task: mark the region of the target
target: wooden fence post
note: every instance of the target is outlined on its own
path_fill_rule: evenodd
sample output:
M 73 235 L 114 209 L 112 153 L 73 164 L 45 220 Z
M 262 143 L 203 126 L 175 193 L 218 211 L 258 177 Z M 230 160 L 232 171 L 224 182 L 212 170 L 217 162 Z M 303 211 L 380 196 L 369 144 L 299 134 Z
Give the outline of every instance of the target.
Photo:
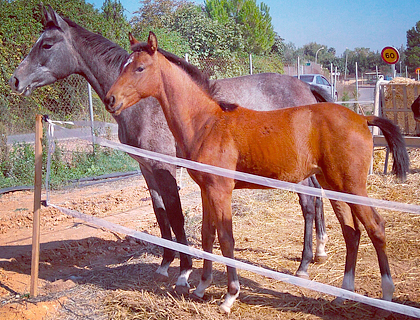
M 41 199 L 42 177 L 42 132 L 43 134 L 42 125 L 42 115 L 36 115 L 35 147 L 35 166 L 34 189 L 34 207 L 33 226 L 32 249 L 31 276 L 30 297 L 36 297 L 38 293 L 38 283 L 39 263 L 40 241 L 40 215 Z

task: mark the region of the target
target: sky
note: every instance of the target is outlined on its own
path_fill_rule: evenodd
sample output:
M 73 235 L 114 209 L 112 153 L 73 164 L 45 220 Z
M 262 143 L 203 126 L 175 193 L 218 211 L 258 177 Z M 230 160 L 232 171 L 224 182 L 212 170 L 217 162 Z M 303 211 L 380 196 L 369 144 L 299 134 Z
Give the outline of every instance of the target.
M 413 27 L 420 19 L 420 0 L 404 0 L 400 1 L 390 0 L 352 0 L 348 1 L 332 0 L 296 0 L 292 1 L 276 0 L 264 0 L 263 2 L 269 6 L 273 26 L 278 35 L 284 39 L 286 43 L 293 42 L 297 48 L 312 42 L 336 49 L 337 56 L 341 56 L 346 49 L 353 50 L 359 47 L 363 47 L 380 52 L 386 46 L 392 46 L 398 49 L 402 46 L 406 47 L 406 32 Z M 126 10 L 126 18 L 131 19 L 133 11 L 139 11 L 140 1 L 130 0 L 119 0 Z M 91 3 L 99 10 L 104 0 L 86 0 L 86 2 Z M 196 0 L 195 4 L 203 4 L 205 0 Z M 257 0 L 258 5 L 261 0 Z

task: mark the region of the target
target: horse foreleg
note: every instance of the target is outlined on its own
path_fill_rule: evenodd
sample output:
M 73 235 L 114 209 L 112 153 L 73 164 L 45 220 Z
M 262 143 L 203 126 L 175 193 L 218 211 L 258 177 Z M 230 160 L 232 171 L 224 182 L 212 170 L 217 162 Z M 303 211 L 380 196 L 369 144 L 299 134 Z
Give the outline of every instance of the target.
M 212 249 L 215 238 L 216 229 L 223 257 L 234 258 L 234 243 L 232 225 L 231 198 L 233 187 L 233 180 L 231 185 L 231 189 L 224 184 L 227 181 L 223 180 L 223 182 L 215 187 L 210 187 L 206 189 L 202 189 L 203 211 L 202 241 L 204 250 L 208 251 Z M 227 267 L 228 281 L 228 291 L 223 302 L 220 307 L 220 310 L 225 313 L 229 313 L 234 302 L 239 295 L 240 289 L 236 268 L 231 267 Z M 204 260 L 202 277 L 200 283 L 195 292 L 196 295 L 202 295 L 204 293 L 204 289 L 208 287 L 211 281 L 211 261 Z
M 172 237 L 169 220 L 166 211 L 164 203 L 158 186 L 156 180 L 151 171 L 141 166 L 141 170 L 144 177 L 150 193 L 153 207 L 154 211 L 160 230 L 162 238 L 169 240 L 172 240 Z M 165 248 L 164 249 L 163 258 L 160 266 L 156 271 L 157 276 L 159 280 L 164 281 L 168 281 L 168 270 L 171 263 L 175 257 L 175 251 Z
M 213 248 L 213 244 L 215 240 L 216 234 L 216 228 L 212 219 L 208 200 L 205 194 L 202 189 L 201 193 L 202 199 L 202 207 L 203 213 L 201 235 L 202 233 L 202 246 L 203 250 L 207 252 L 212 253 Z M 202 273 L 200 281 L 197 287 L 193 292 L 192 297 L 201 299 L 204 295 L 205 290 L 211 285 L 212 281 L 212 260 L 204 260 L 203 265 Z
M 161 169 L 154 168 L 153 173 L 159 188 L 164 204 L 166 210 L 166 214 L 173 232 L 174 232 L 177 242 L 188 246 L 188 243 L 184 227 L 184 217 L 179 196 L 177 183 L 175 177 L 175 167 L 172 173 L 168 168 Z M 175 291 L 179 294 L 188 294 L 190 286 L 188 282 L 189 276 L 192 271 L 192 260 L 190 256 L 180 252 L 180 274 L 176 282 Z

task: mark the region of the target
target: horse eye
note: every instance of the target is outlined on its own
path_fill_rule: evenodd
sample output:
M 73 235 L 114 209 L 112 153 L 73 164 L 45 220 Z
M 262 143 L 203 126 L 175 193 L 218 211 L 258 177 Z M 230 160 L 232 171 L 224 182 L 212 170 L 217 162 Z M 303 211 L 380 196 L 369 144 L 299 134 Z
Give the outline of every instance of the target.
M 51 44 L 44 44 L 43 43 L 42 48 L 47 50 L 53 47 L 52 46 Z
M 141 72 L 145 69 L 142 67 L 138 67 L 136 70 L 136 72 Z

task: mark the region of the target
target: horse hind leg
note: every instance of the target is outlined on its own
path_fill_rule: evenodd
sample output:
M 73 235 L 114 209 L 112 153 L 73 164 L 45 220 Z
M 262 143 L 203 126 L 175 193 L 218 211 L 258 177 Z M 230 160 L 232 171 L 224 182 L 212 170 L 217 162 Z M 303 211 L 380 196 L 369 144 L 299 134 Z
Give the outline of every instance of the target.
M 296 274 L 299 277 L 310 279 L 307 270 L 309 265 L 312 261 L 313 257 L 312 244 L 312 238 L 313 222 L 315 218 L 315 223 L 317 239 L 317 246 L 316 250 L 315 261 L 322 263 L 326 261 L 327 257 L 325 250 L 325 245 L 328 238 L 325 229 L 325 224 L 322 199 L 320 198 L 302 194 L 298 194 L 305 222 L 304 229 L 304 247 L 302 253 L 302 259 Z M 314 176 L 301 182 L 304 185 L 321 188 Z
M 352 204 L 352 210 L 364 226 L 372 242 L 377 254 L 381 277 L 381 283 L 383 298 L 384 300 L 391 301 L 395 287 L 392 280 L 388 259 L 386 253 L 385 221 L 374 208 L 365 206 Z
M 296 273 L 297 276 L 302 278 L 309 279 L 309 275 L 307 271 L 308 267 L 311 262 L 313 258 L 312 244 L 313 224 L 315 216 L 315 204 L 314 197 L 301 194 L 298 194 L 299 198 L 300 205 L 301 205 L 304 218 L 304 241 L 301 262 L 298 269 Z
M 325 247 L 328 240 L 328 236 L 326 231 L 324 214 L 323 201 L 321 197 L 315 197 L 315 219 L 316 241 L 316 245 L 315 262 L 322 263 L 326 262 L 327 258 L 327 254 L 325 250 Z M 308 179 L 310 183 L 309 186 L 318 188 L 322 188 L 314 175 Z
M 350 291 L 354 291 L 355 270 L 357 258 L 357 256 L 361 233 L 359 221 L 353 216 L 350 206 L 346 203 L 340 201 L 330 200 L 331 204 L 336 215 L 340 223 L 346 246 L 346 255 L 345 270 L 342 284 L 342 288 Z M 335 303 L 339 303 L 343 302 L 343 298 L 338 298 L 334 300 Z

